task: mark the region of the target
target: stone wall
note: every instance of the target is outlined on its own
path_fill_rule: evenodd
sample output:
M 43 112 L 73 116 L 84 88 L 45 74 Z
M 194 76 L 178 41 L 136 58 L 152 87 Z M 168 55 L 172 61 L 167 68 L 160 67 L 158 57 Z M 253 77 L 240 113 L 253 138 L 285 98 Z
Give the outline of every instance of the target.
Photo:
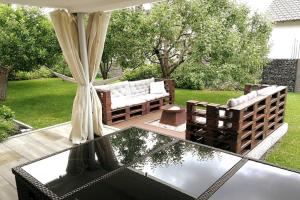
M 262 83 L 264 84 L 277 85 L 284 85 L 288 86 L 290 92 L 291 91 L 295 91 L 296 81 L 297 74 L 298 60 L 292 59 L 275 59 L 277 60 L 272 60 L 269 65 L 264 68 L 262 76 Z

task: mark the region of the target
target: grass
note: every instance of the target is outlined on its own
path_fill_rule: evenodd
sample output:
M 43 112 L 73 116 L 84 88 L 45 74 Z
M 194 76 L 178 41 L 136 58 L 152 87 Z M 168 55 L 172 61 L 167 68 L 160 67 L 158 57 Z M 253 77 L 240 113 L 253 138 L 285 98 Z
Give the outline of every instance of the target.
M 76 88 L 75 84 L 64 82 L 59 79 L 39 79 L 41 80 L 19 81 L 15 81 L 9 82 L 8 97 L 4 104 L 9 106 L 15 111 L 17 119 L 26 123 L 36 128 L 40 128 L 69 121 L 71 116 L 72 104 L 75 94 Z M 300 94 L 293 93 L 289 93 L 285 120 L 289 123 L 289 132 L 273 150 L 266 156 L 266 160 L 272 163 L 282 166 L 300 170 L 300 134 L 297 133 L 300 132 Z M 196 100 L 224 104 L 231 98 L 240 96 L 243 92 L 229 91 L 210 91 L 206 90 L 202 91 L 177 89 L 175 97 L 177 104 L 185 106 L 187 100 Z
M 3 103 L 10 107 L 15 113 L 17 119 L 34 127 L 35 128 L 40 128 L 56 124 L 65 122 L 70 120 L 72 107 L 72 103 L 74 98 L 76 89 L 76 85 L 71 83 L 64 82 L 59 79 L 36 79 L 38 80 L 22 81 L 9 81 L 8 87 L 7 100 Z

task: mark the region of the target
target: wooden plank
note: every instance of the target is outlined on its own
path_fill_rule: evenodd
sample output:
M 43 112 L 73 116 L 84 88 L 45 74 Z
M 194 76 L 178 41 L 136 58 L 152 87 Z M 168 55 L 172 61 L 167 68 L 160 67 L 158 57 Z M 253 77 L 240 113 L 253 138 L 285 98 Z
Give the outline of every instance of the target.
M 3 177 L 0 176 L 0 199 L 3 200 L 16 200 L 18 199 L 17 194 L 16 188 L 7 182 L 6 181 Z

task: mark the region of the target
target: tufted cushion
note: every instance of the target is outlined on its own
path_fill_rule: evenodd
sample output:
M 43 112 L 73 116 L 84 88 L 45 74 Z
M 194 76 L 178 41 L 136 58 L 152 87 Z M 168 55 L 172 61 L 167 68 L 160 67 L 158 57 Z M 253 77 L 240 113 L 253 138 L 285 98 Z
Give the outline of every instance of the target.
M 247 102 L 248 101 L 248 97 L 247 95 L 243 95 L 243 96 L 238 97 L 240 98 L 230 99 L 227 103 L 227 104 L 229 107 L 233 107 Z
M 257 91 L 253 91 L 251 92 L 246 95 L 248 98 L 248 100 L 251 100 L 257 97 Z
M 116 99 L 116 97 L 111 99 L 112 103 L 111 105 L 111 109 L 115 109 L 122 108 L 129 106 L 135 105 L 137 104 L 141 104 L 146 102 L 145 100 L 138 97 L 126 96 L 122 97 L 118 97 Z
M 275 89 L 276 89 L 276 86 L 270 86 L 259 90 L 257 90 L 257 94 L 260 95 L 268 95 L 272 94 Z
M 124 82 L 120 82 L 108 85 L 109 87 L 110 92 L 111 90 L 111 97 L 114 98 L 130 96 L 131 94 L 130 90 L 129 83 L 128 81 L 122 81 Z
M 131 95 L 136 96 L 148 94 L 150 93 L 150 83 L 155 81 L 154 78 L 149 79 L 141 80 L 137 81 L 133 81 L 129 82 L 130 92 L 131 90 Z

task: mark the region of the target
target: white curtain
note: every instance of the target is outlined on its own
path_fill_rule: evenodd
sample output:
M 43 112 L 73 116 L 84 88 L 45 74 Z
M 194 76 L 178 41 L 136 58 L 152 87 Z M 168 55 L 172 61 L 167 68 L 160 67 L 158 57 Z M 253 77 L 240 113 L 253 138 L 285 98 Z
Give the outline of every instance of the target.
M 64 10 L 56 10 L 50 14 L 58 40 L 62 50 L 65 59 L 69 67 L 73 77 L 78 84 L 76 95 L 73 104 L 72 117 L 71 121 L 72 127 L 70 138 L 75 145 L 86 141 L 88 136 L 88 105 L 90 100 L 92 106 L 93 124 L 93 132 L 98 135 L 101 136 L 103 132 L 102 117 L 102 108 L 101 103 L 92 84 L 98 71 L 102 55 L 108 25 L 110 16 L 110 13 L 97 12 L 90 14 L 87 27 L 87 47 L 89 66 L 89 76 L 86 75 L 84 71 L 80 56 L 77 21 L 76 16 Z M 91 99 L 88 98 L 87 93 L 87 89 L 91 95 Z M 90 78 L 87 82 L 88 77 Z

